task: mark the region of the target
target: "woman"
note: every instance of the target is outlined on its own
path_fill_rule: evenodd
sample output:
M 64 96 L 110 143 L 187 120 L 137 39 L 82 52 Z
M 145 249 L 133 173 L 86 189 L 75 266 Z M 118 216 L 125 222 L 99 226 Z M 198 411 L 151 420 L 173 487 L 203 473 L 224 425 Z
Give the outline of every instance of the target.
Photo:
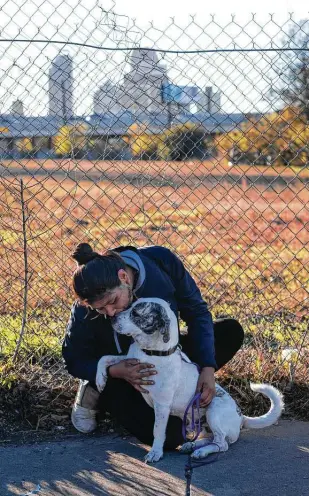
M 199 365 L 200 373 L 197 390 L 201 392 L 201 406 L 207 406 L 215 395 L 215 372 L 232 358 L 242 345 L 244 333 L 240 324 L 232 318 L 222 319 L 213 323 L 211 315 L 196 284 L 178 257 L 165 247 L 153 246 L 138 249 L 130 246 L 113 249 L 102 255 L 93 251 L 88 243 L 80 243 L 72 256 L 79 265 L 73 276 L 73 287 L 78 299 L 73 305 L 63 345 L 63 355 L 68 372 L 75 377 L 82 379 L 72 411 L 72 423 L 81 432 L 88 433 L 96 428 L 96 414 L 99 409 L 110 412 L 113 417 L 142 442 L 151 445 L 153 440 L 154 412 L 145 402 L 140 392 L 147 390 L 147 385 L 152 384 L 155 379 L 156 371 L 147 363 L 142 364 L 130 359 L 110 367 L 106 387 L 100 396 L 96 389 L 95 380 L 98 361 L 104 355 L 126 354 L 132 338 L 116 334 L 112 328 L 110 318 L 130 306 L 133 300 L 140 297 L 158 297 L 168 301 L 172 309 L 186 323 L 188 331 L 186 335 L 181 335 L 180 340 L 183 350 L 191 360 Z M 182 443 L 181 420 L 171 416 L 168 423 L 165 449 L 173 449 Z

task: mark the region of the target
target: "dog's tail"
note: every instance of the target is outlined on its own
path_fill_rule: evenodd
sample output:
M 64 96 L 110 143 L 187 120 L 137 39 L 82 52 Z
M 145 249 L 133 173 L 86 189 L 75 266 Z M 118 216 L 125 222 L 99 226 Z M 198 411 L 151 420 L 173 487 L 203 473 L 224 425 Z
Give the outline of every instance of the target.
M 250 386 L 253 391 L 261 393 L 271 400 L 271 407 L 267 413 L 259 417 L 251 417 L 243 416 L 243 428 L 257 429 L 271 426 L 278 420 L 284 408 L 284 403 L 282 394 L 275 388 L 273 386 L 264 384 L 255 384 L 251 383 Z

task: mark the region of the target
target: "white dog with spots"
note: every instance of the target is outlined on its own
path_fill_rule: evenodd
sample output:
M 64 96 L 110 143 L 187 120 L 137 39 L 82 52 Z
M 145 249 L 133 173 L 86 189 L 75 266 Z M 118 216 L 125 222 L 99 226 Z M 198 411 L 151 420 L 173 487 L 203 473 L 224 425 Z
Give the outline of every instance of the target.
M 118 314 L 112 321 L 113 328 L 119 333 L 132 336 L 134 341 L 129 350 L 127 356 L 106 356 L 101 358 L 97 367 L 96 383 L 99 391 L 103 391 L 107 378 L 107 367 L 126 358 L 135 358 L 143 362 L 153 363 L 158 373 L 154 385 L 147 386 L 150 394 L 143 394 L 144 399 L 155 411 L 154 440 L 152 448 L 145 458 L 145 462 L 156 462 L 162 458 L 167 426 L 169 415 L 177 416 L 183 419 L 187 406 L 194 396 L 196 389 L 199 373 L 197 368 L 181 350 L 178 346 L 178 325 L 176 317 L 166 301 L 156 298 L 141 298 L 128 309 Z M 185 453 L 192 452 L 192 458 L 199 459 L 217 451 L 227 451 L 229 444 L 234 443 L 239 437 L 241 428 L 262 428 L 270 426 L 276 422 L 280 416 L 284 406 L 282 396 L 279 391 L 270 385 L 260 384 L 251 384 L 252 390 L 263 394 L 271 400 L 270 410 L 264 416 L 253 418 L 244 416 L 231 396 L 220 386 L 216 384 L 216 395 L 209 406 L 200 411 L 201 417 L 205 415 L 208 426 L 212 433 L 211 439 L 207 438 L 199 439 L 194 442 L 186 442 L 180 450 Z

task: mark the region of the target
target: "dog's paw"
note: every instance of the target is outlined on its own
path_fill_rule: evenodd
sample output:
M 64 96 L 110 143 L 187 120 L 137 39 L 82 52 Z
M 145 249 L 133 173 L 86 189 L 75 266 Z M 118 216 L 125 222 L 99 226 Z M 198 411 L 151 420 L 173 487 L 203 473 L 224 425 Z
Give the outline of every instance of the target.
M 197 449 L 192 453 L 191 458 L 195 460 L 199 460 L 204 458 L 211 454 L 219 452 L 220 450 L 217 444 L 212 443 L 202 447 L 198 449 Z
M 107 381 L 107 377 L 103 374 L 98 372 L 96 375 L 96 384 L 98 392 L 101 393 L 104 389 Z
M 187 454 L 193 452 L 195 447 L 195 442 L 186 442 L 180 447 L 179 452 L 182 454 Z
M 96 385 L 98 392 L 102 392 L 105 387 L 107 380 L 107 375 L 106 368 L 108 365 L 108 357 L 104 356 L 99 360 L 97 367 L 96 378 Z
M 163 451 L 161 450 L 156 450 L 152 449 L 145 457 L 144 459 L 145 463 L 153 463 L 158 461 L 163 458 Z

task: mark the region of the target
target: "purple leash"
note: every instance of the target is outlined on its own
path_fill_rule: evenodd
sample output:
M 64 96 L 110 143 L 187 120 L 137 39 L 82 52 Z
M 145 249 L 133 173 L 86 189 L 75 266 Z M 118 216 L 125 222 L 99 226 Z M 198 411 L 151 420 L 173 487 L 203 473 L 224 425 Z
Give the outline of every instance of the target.
M 194 436 L 190 441 L 193 442 L 197 439 L 201 432 L 200 405 L 201 393 L 197 393 L 192 399 L 189 403 L 185 411 L 182 426 L 182 434 L 185 441 L 189 441 L 187 437 L 187 418 L 190 411 L 191 411 L 191 424 L 190 426 Z M 191 496 L 191 485 L 193 470 L 195 468 L 203 466 L 217 461 L 218 457 L 220 453 L 219 452 L 211 454 L 206 459 L 198 461 L 192 461 L 191 454 L 189 453 L 187 462 L 185 466 L 186 490 L 185 496 Z M 195 418 L 194 410 L 197 409 L 198 413 L 198 418 L 196 423 Z M 217 445 L 216 443 L 210 443 Z
M 192 399 L 189 403 L 185 411 L 185 412 L 182 425 L 182 434 L 185 441 L 188 441 L 186 432 L 187 420 L 188 414 L 191 408 L 191 416 L 192 418 L 190 427 L 195 434 L 193 440 L 192 438 L 193 443 L 197 438 L 199 435 L 201 431 L 201 427 L 199 411 L 200 407 L 200 401 L 201 393 L 197 393 Z M 197 430 L 196 427 L 194 412 L 195 407 L 198 411 L 198 417 Z

